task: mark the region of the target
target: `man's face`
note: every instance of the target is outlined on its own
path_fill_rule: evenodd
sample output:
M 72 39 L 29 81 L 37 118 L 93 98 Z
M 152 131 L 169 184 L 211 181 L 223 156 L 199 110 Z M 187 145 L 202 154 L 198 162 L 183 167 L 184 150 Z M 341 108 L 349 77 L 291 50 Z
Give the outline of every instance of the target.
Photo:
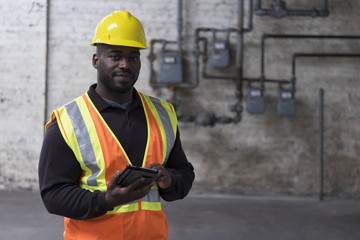
M 114 92 L 122 94 L 130 92 L 138 78 L 139 72 L 141 67 L 140 56 L 140 52 L 138 48 L 119 46 L 107 45 L 104 44 L 97 46 L 97 53 L 93 57 L 93 65 L 98 71 L 98 84 L 100 84 L 108 91 Z

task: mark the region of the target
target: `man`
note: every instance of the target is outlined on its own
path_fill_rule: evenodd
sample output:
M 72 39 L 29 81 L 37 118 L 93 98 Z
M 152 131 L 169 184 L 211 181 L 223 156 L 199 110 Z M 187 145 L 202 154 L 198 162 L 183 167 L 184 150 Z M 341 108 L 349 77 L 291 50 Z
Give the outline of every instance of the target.
M 182 149 L 176 115 L 171 104 L 136 91 L 134 85 L 138 77 L 141 66 L 139 49 L 147 49 L 143 25 L 127 11 L 117 11 L 103 18 L 97 26 L 92 44 L 97 49 L 92 61 L 97 73 L 97 84 L 92 85 L 87 92 L 73 101 L 54 111 L 51 116 L 51 120 L 47 125 L 39 163 L 39 183 L 42 198 L 48 212 L 64 216 L 64 239 L 100 239 L 104 240 L 115 239 L 167 239 L 168 228 L 164 212 L 160 202 L 160 195 L 166 202 L 184 198 L 190 190 L 194 177 L 193 166 L 188 161 Z M 127 187 L 117 185 L 119 174 L 128 164 L 150 168 L 158 169 L 158 177 L 154 182 L 139 189 L 136 187 L 145 179 L 138 179 Z

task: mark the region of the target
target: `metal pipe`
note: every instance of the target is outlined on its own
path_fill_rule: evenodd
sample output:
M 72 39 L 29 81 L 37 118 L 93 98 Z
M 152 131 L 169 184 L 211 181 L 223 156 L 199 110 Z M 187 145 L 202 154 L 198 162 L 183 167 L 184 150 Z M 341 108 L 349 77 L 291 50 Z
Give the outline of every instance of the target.
M 244 14 L 243 16 L 244 10 L 244 4 L 243 0 L 238 0 L 238 14 L 237 35 L 237 39 L 236 60 L 236 85 L 237 95 L 236 93 L 239 102 L 240 102 L 243 96 L 242 92 L 243 90 L 242 86 L 243 84 L 242 80 L 243 76 L 243 26 Z
M 330 12 L 322 10 L 318 10 L 314 9 L 314 10 L 287 10 L 288 16 L 301 16 L 318 17 L 326 17 L 330 14 L 328 13 Z
M 328 4 L 327 0 L 323 0 L 322 2 L 321 0 L 321 8 L 319 8 L 323 11 L 328 11 Z
M 198 59 L 201 54 L 199 45 L 198 44 L 199 41 L 205 41 L 206 43 L 206 39 L 199 38 L 198 28 L 197 30 L 196 28 L 195 35 L 195 49 L 193 55 L 194 53 L 194 57 L 195 61 L 194 64 L 193 81 L 193 85 L 190 87 L 188 88 L 194 88 L 198 86 L 199 82 L 199 61 Z
M 360 57 L 360 54 L 342 53 L 294 53 L 292 59 L 292 76 L 295 77 L 296 73 L 296 59 L 299 58 L 319 57 L 323 58 L 336 57 L 349 58 Z
M 198 57 L 201 55 L 200 50 L 198 43 L 200 41 L 201 41 L 205 40 L 199 37 L 199 33 L 200 29 L 196 29 L 195 34 L 195 47 L 194 56 L 195 60 L 194 65 L 194 70 L 193 81 L 189 83 L 181 82 L 182 83 L 178 84 L 178 88 L 187 89 L 192 89 L 197 87 L 199 83 L 199 78 L 198 74 L 199 70 L 198 71 L 199 66 Z
M 292 83 L 293 82 L 289 80 L 275 79 L 258 78 L 243 78 L 243 81 L 248 82 L 262 82 L 267 83 L 265 82 L 271 83 L 288 84 Z
M 265 9 L 261 8 L 261 0 L 256 0 L 255 3 L 255 14 L 262 16 L 267 15 L 273 16 L 279 18 L 285 17 L 288 16 L 301 16 L 322 17 L 327 17 L 329 14 L 327 2 L 327 0 L 322 0 L 320 10 L 315 9 L 309 10 L 299 10 L 287 9 L 286 6 L 286 2 L 284 1 L 278 0 L 274 0 L 271 9 Z
M 199 28 L 195 29 L 199 32 L 198 33 L 199 36 L 200 32 L 225 32 L 225 33 L 230 31 L 231 32 L 237 32 L 237 28 L 227 28 L 223 29 L 211 28 Z
M 46 23 L 45 29 L 46 27 L 45 44 L 45 79 L 44 94 L 44 115 L 43 126 L 45 126 L 47 122 L 48 118 L 48 93 L 49 73 L 49 30 L 50 26 L 49 22 L 50 16 L 50 0 L 47 0 L 46 3 Z
M 154 52 L 154 46 L 157 42 L 162 44 L 162 51 L 164 51 L 167 44 L 177 44 L 178 48 L 179 53 L 180 51 L 181 58 L 182 60 L 182 0 L 178 0 L 178 7 L 177 26 L 178 34 L 177 41 L 170 41 L 163 39 L 153 39 L 151 42 L 150 49 L 150 53 L 148 57 L 150 61 L 150 77 L 149 81 L 151 86 L 155 88 L 166 87 L 172 86 L 171 87 L 188 89 L 197 87 L 199 82 L 197 74 L 198 70 L 198 65 L 197 58 L 196 56 L 195 68 L 195 72 L 194 77 L 195 81 L 188 83 L 183 82 L 179 83 L 164 83 L 156 81 L 155 78 L 154 63 L 153 63 L 156 58 L 156 54 Z
M 261 9 L 261 0 L 255 0 L 254 4 L 255 10 L 256 12 L 257 9 Z
M 203 54 L 207 54 L 207 40 L 208 39 L 199 37 L 199 33 L 201 30 L 199 27 L 195 32 L 195 42 L 194 59 L 195 59 L 194 66 L 194 70 L 193 75 L 194 73 L 193 80 L 194 78 L 193 84 L 188 88 L 194 88 L 198 86 L 199 82 L 199 59 L 198 61 L 199 56 Z M 200 40 L 204 42 L 204 53 L 201 53 L 199 45 Z
M 237 91 L 241 94 L 238 94 L 240 99 L 242 98 L 242 81 L 241 83 L 242 75 L 243 53 L 243 32 L 246 31 L 248 32 L 252 30 L 253 23 L 252 14 L 252 0 L 250 0 L 249 15 L 249 25 L 247 29 L 243 29 L 243 0 L 239 0 L 238 7 L 238 29 L 224 29 L 204 28 L 200 28 L 196 29 L 195 44 L 195 49 L 194 53 L 195 57 L 194 72 L 194 81 L 190 83 L 182 82 L 178 84 L 178 88 L 194 88 L 198 86 L 199 82 L 199 78 L 198 74 L 199 66 L 198 58 L 201 54 L 198 44 L 199 41 L 204 41 L 204 38 L 199 38 L 199 33 L 202 31 L 233 31 L 238 33 L 236 66 L 237 64 L 236 76 L 212 76 L 206 73 L 206 68 L 204 67 L 203 77 L 207 78 L 226 79 L 237 79 Z M 169 85 L 166 83 L 160 83 L 155 80 L 155 75 L 153 63 L 156 57 L 153 46 L 156 43 L 162 43 L 164 48 L 167 43 L 174 43 L 161 39 L 155 39 L 151 41 L 150 53 L 149 57 L 150 63 L 150 85 L 153 87 L 166 87 Z M 182 39 L 181 35 L 182 27 L 182 1 L 178 0 L 178 20 L 177 18 L 178 26 L 178 38 L 177 42 L 180 53 L 182 50 Z
M 203 55 L 202 76 L 203 78 L 216 79 L 229 79 L 233 77 L 225 76 L 216 76 L 207 74 L 206 68 L 207 58 L 207 48 L 208 42 L 207 38 L 203 37 L 200 37 L 201 32 L 219 32 L 238 31 L 235 29 L 225 29 L 205 28 L 198 28 L 196 29 L 195 40 L 195 66 L 197 71 L 198 69 L 199 64 L 198 59 L 200 55 Z M 199 42 L 203 42 L 204 44 L 204 50 L 200 52 Z M 197 73 L 196 78 L 197 79 L 198 78 L 198 74 Z
M 156 81 L 155 73 L 154 68 L 154 62 L 156 58 L 156 54 L 154 52 L 154 46 L 157 42 L 162 44 L 162 51 L 164 51 L 167 44 L 177 44 L 178 50 L 180 54 L 182 60 L 182 0 L 178 0 L 177 11 L 178 9 L 177 22 L 177 30 L 178 32 L 177 41 L 170 41 L 163 39 L 153 39 L 151 40 L 150 49 L 150 53 L 148 57 L 148 58 L 150 62 L 150 77 L 149 82 L 151 86 L 155 88 L 162 87 L 168 87 L 170 83 L 163 83 Z M 175 84 L 170 84 L 173 85 Z
M 177 41 L 178 45 L 178 49 L 180 52 L 181 54 L 182 50 L 182 0 L 178 0 L 178 14 L 177 18 L 178 17 L 177 21 L 178 33 L 178 37 Z
M 315 35 L 307 34 L 303 35 L 291 34 L 265 34 L 261 37 L 266 38 L 316 38 L 323 39 L 327 38 L 328 39 L 359 39 L 360 37 L 360 35 Z
M 162 87 L 166 87 L 167 85 L 163 83 L 161 83 L 155 80 L 154 62 L 156 58 L 156 54 L 154 52 L 154 45 L 157 43 L 162 43 L 163 47 L 164 47 L 166 40 L 162 39 L 152 39 L 150 43 L 150 53 L 148 56 L 148 58 L 150 62 L 150 74 L 149 83 L 151 87 L 155 88 Z
M 249 22 L 247 27 L 243 29 L 243 32 L 249 32 L 253 30 L 253 0 L 250 0 L 249 3 L 249 14 L 248 19 L 249 17 Z
M 360 40 L 360 36 L 358 35 L 307 35 L 279 34 L 264 34 L 262 35 L 261 44 L 261 77 L 265 77 L 265 43 L 266 39 L 272 38 L 277 39 L 283 38 L 284 39 L 301 39 L 299 38 L 306 39 L 339 39 L 346 40 L 344 39 L 353 40 Z
M 324 151 L 324 140 L 323 142 L 324 135 L 324 90 L 320 88 L 319 93 L 319 201 L 323 201 L 323 171 L 324 165 L 323 161 Z
M 206 66 L 203 66 L 203 72 L 202 76 L 205 78 L 218 79 L 227 79 L 231 80 L 236 79 L 238 83 L 237 84 L 237 89 L 240 94 L 238 94 L 240 99 L 242 98 L 242 83 L 240 83 L 242 76 L 243 45 L 242 41 L 243 37 L 243 32 L 247 32 L 252 31 L 253 25 L 253 10 L 253 0 L 249 0 L 249 23 L 248 28 L 244 29 L 243 26 L 243 11 L 244 5 L 242 0 L 239 0 L 238 5 L 238 28 L 223 29 L 205 28 L 197 28 L 195 34 L 195 48 L 194 55 L 195 59 L 194 66 L 194 81 L 190 83 L 180 83 L 178 88 L 194 88 L 198 86 L 199 82 L 199 73 L 198 75 L 199 68 L 199 64 L 198 57 L 205 54 L 201 53 L 198 43 L 203 40 L 206 48 L 207 44 L 207 39 L 199 36 L 201 32 L 218 31 L 216 32 L 227 32 L 229 31 L 238 33 L 237 56 L 236 62 L 237 64 L 236 76 L 216 76 L 210 75 L 206 73 Z M 180 28 L 182 20 L 178 17 L 178 26 L 179 36 L 181 36 L 180 32 Z M 181 4 L 179 0 L 179 9 L 181 9 Z M 207 54 L 207 48 L 203 53 Z M 181 12 L 177 16 L 182 16 Z M 239 31 L 241 36 L 239 38 Z
M 207 64 L 207 48 L 208 42 L 207 38 L 201 37 L 198 36 L 203 32 L 224 32 L 226 33 L 237 32 L 237 29 L 233 28 L 222 29 L 210 28 L 198 28 L 197 30 L 196 28 L 196 33 L 195 40 L 196 38 L 195 45 L 195 52 L 199 52 L 199 55 L 194 57 L 198 58 L 200 54 L 199 45 L 198 43 L 201 41 L 204 42 L 204 50 L 201 55 L 204 55 L 203 59 L 202 72 L 202 76 L 203 78 L 212 79 L 220 79 L 233 80 L 237 77 L 233 76 L 229 76 L 211 75 L 207 73 L 206 62 Z M 196 63 L 198 64 L 198 62 L 196 59 Z
M 261 70 L 260 72 L 261 74 L 261 78 L 265 78 L 265 59 L 264 61 L 265 57 L 265 40 L 267 35 L 263 35 L 261 41 L 261 62 L 260 66 Z

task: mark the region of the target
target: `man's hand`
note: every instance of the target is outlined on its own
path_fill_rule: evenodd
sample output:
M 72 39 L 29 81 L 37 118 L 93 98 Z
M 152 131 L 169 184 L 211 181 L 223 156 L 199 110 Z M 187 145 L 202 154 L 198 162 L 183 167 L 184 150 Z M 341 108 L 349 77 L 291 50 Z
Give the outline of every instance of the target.
M 112 208 L 122 204 L 125 204 L 141 198 L 148 194 L 151 188 L 155 183 L 155 182 L 143 187 L 144 188 L 136 189 L 136 187 L 145 179 L 141 178 L 139 179 L 134 182 L 127 187 L 122 187 L 116 184 L 117 181 L 120 175 L 120 174 L 119 170 L 113 177 L 110 181 L 107 187 L 107 190 L 105 195 L 105 199 L 108 205 Z
M 163 189 L 165 189 L 171 186 L 172 182 L 172 178 L 171 176 L 163 165 L 157 163 L 149 165 L 149 168 L 156 169 L 158 170 L 158 176 L 156 180 L 155 181 L 158 186 Z

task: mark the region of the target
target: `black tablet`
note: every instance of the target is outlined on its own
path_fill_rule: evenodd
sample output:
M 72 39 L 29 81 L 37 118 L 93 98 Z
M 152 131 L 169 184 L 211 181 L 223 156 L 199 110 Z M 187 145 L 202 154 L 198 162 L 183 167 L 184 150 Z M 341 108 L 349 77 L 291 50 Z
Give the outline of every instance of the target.
M 140 178 L 144 178 L 144 181 L 139 184 L 136 188 L 137 189 L 141 188 L 147 185 L 152 183 L 157 177 L 158 170 L 156 169 L 152 169 L 135 166 L 129 165 L 128 164 L 122 173 L 121 173 L 117 182 L 117 184 L 121 186 L 122 187 L 127 187 L 138 179 Z

